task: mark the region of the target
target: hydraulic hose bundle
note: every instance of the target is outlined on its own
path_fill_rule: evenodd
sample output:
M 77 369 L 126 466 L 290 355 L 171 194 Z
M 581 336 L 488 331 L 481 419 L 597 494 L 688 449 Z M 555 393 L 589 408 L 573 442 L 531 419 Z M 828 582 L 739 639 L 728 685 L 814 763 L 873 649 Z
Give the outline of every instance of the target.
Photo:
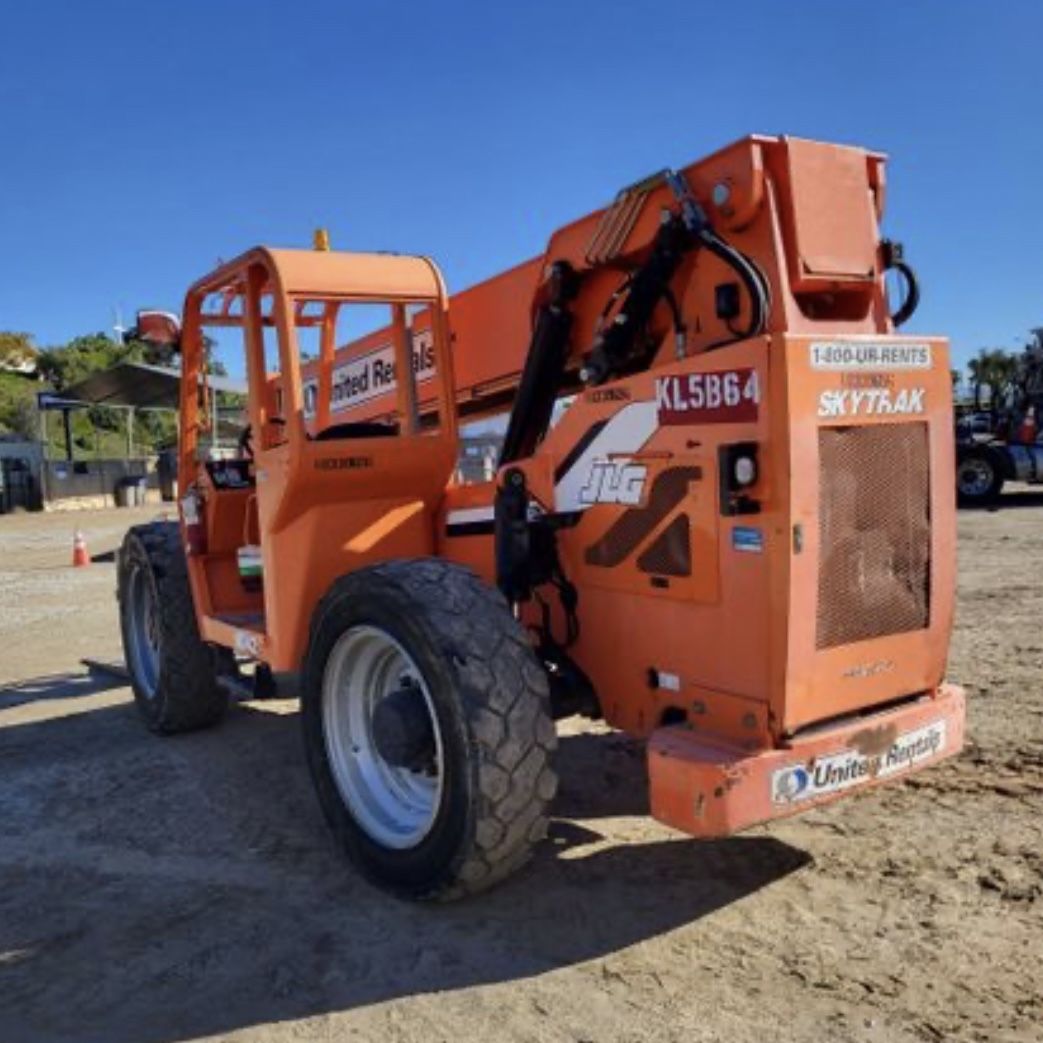
M 648 260 L 629 276 L 624 286 L 613 298 L 625 293 L 625 298 L 616 317 L 599 334 L 588 356 L 581 374 L 584 383 L 597 385 L 611 378 L 631 359 L 641 331 L 645 328 L 660 302 L 665 301 L 670 305 L 678 332 L 682 332 L 680 314 L 670 288 L 670 284 L 685 255 L 692 250 L 705 249 L 731 268 L 743 286 L 750 304 L 749 319 L 744 329 L 734 331 L 732 336 L 709 346 L 708 350 L 757 335 L 765 330 L 770 300 L 766 281 L 752 261 L 713 231 L 703 210 L 691 195 L 685 182 L 676 172 L 668 171 L 663 176 L 680 204 L 679 213 L 665 212 Z

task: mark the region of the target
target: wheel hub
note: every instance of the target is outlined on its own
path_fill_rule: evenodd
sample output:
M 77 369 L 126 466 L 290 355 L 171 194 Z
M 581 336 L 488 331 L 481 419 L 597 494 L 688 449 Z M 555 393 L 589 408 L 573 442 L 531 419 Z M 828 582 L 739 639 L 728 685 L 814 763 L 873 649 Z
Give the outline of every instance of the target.
M 356 822 L 371 838 L 384 847 L 401 850 L 419 845 L 432 829 L 440 810 L 444 778 L 443 745 L 434 704 L 422 675 L 412 657 L 389 633 L 373 625 L 357 625 L 344 632 L 332 648 L 324 671 L 322 701 L 324 738 L 333 780 Z
M 423 692 L 411 679 L 405 678 L 401 687 L 385 695 L 374 708 L 372 722 L 372 736 L 377 753 L 390 765 L 414 771 L 423 771 L 432 769 L 435 755 L 435 738 L 431 718 Z
M 984 495 L 990 487 L 992 482 L 992 471 L 986 463 L 979 459 L 972 459 L 962 462 L 959 471 L 959 482 L 962 492 L 967 495 Z

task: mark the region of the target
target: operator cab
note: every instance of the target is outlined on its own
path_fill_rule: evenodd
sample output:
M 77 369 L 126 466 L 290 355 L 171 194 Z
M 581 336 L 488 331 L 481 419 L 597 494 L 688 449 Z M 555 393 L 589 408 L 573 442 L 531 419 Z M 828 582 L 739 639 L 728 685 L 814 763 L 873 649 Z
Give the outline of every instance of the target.
M 187 295 L 182 329 L 175 319 L 139 335 L 173 342 L 182 359 L 179 483 L 190 579 L 203 639 L 288 671 L 297 669 L 307 636 L 305 603 L 313 604 L 323 591 L 311 587 L 386 553 L 404 533 L 431 532 L 430 517 L 449 479 L 456 453 L 455 417 L 447 402 L 451 383 L 440 378 L 448 370 L 444 288 L 435 267 L 422 258 L 255 249 L 196 283 Z M 208 381 L 219 360 L 230 374 L 246 376 L 246 396 L 213 391 Z M 354 354 L 348 360 L 337 350 L 350 341 Z

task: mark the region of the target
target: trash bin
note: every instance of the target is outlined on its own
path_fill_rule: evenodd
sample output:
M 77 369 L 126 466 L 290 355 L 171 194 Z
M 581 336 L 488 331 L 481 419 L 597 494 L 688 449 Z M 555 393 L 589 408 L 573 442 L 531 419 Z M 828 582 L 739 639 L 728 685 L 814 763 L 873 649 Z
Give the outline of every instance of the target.
M 118 480 L 115 487 L 115 497 L 117 506 L 122 508 L 136 505 L 137 489 L 136 483 L 137 479 L 133 478 L 123 477 Z
M 157 472 L 162 501 L 167 502 L 173 502 L 176 498 L 177 451 L 171 448 L 160 451 L 157 458 Z

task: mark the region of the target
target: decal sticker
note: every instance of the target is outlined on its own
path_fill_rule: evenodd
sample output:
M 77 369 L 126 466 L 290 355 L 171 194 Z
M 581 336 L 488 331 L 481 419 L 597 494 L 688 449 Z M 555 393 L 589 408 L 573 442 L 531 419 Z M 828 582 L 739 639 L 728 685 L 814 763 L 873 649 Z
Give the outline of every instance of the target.
M 921 414 L 925 412 L 924 400 L 926 389 L 921 387 L 900 390 L 896 392 L 881 388 L 871 388 L 863 390 L 839 389 L 821 391 L 819 397 L 817 415 L 822 418 L 908 414 Z
M 598 388 L 586 391 L 584 395 L 585 400 L 592 403 L 615 402 L 627 402 L 631 400 L 631 394 L 628 388 L 619 387 L 621 388 Z
M 492 522 L 494 518 L 494 510 L 493 506 L 454 509 L 447 512 L 446 523 L 451 526 L 472 524 L 478 522 Z
M 373 459 L 369 457 L 352 456 L 354 457 L 341 457 L 319 458 L 314 461 L 315 469 L 327 471 L 332 470 L 348 470 L 369 468 L 373 466 Z
M 762 553 L 764 548 L 764 539 L 763 530 L 757 527 L 741 526 L 735 526 L 732 531 L 732 545 L 734 550 L 743 552 L 756 553 Z
M 811 368 L 818 370 L 838 371 L 871 369 L 882 370 L 917 370 L 930 369 L 932 365 L 932 353 L 930 344 L 903 344 L 840 341 L 836 342 L 813 342 L 809 347 Z
M 451 509 L 446 514 L 446 536 L 461 536 L 492 535 L 495 530 L 495 511 L 493 506 Z
M 609 468 L 625 465 L 630 461 L 616 459 L 637 452 L 652 436 L 657 428 L 656 403 L 650 400 L 629 403 L 609 418 L 592 425 L 555 471 L 555 512 L 585 511 L 594 502 L 631 502 L 620 500 L 593 501 L 584 498 L 584 490 L 591 490 L 593 481 L 599 490 L 601 484 L 593 475 L 595 463 Z
M 702 469 L 696 466 L 667 468 L 656 475 L 644 506 L 630 507 L 620 513 L 602 536 L 585 550 L 584 560 L 589 565 L 610 568 L 618 565 L 636 551 L 666 519 L 678 509 L 689 492 L 690 484 L 702 478 Z M 680 549 L 685 555 L 684 568 L 689 568 L 690 547 L 686 536 Z M 653 571 L 666 571 L 656 567 Z M 673 529 L 672 521 L 667 529 Z
M 840 382 L 842 387 L 853 389 L 878 388 L 894 388 L 896 381 L 894 373 L 883 373 L 855 371 L 840 373 Z
M 753 422 L 757 420 L 760 391 L 757 371 L 751 368 L 737 369 L 661 377 L 656 381 L 656 401 L 659 423 L 663 425 L 682 425 Z
M 450 509 L 446 515 L 446 536 L 487 535 L 493 534 L 495 530 L 495 507 L 489 506 Z M 527 506 L 527 517 L 532 522 L 546 513 L 541 504 L 531 499 Z
M 618 461 L 593 461 L 590 467 L 586 483 L 579 491 L 580 503 L 584 505 L 603 504 L 621 504 L 632 506 L 640 504 L 647 475 L 647 467 L 644 465 Z
M 885 777 L 903 772 L 918 763 L 931 759 L 944 749 L 946 741 L 946 721 L 940 720 L 899 736 L 887 751 L 880 755 L 868 756 L 853 749 L 847 749 L 835 754 L 814 758 L 807 763 L 790 765 L 776 770 L 771 777 L 771 797 L 774 804 L 791 804 L 809 800 L 852 787 L 871 779 Z
M 859 679 L 877 676 L 881 674 L 893 672 L 895 668 L 894 660 L 877 660 L 871 662 L 856 664 L 844 670 L 842 676 L 846 679 Z
M 236 630 L 234 637 L 234 650 L 240 654 L 255 657 L 261 655 L 261 639 L 260 635 L 249 631 L 241 630 Z
M 394 348 L 389 344 L 336 366 L 332 374 L 330 412 L 334 414 L 356 407 L 374 398 L 393 392 L 397 386 L 395 375 Z M 418 385 L 436 376 L 432 333 L 429 329 L 414 333 L 412 345 L 413 369 Z M 316 415 L 319 382 L 317 376 L 305 381 L 303 386 L 304 416 L 310 418 Z

